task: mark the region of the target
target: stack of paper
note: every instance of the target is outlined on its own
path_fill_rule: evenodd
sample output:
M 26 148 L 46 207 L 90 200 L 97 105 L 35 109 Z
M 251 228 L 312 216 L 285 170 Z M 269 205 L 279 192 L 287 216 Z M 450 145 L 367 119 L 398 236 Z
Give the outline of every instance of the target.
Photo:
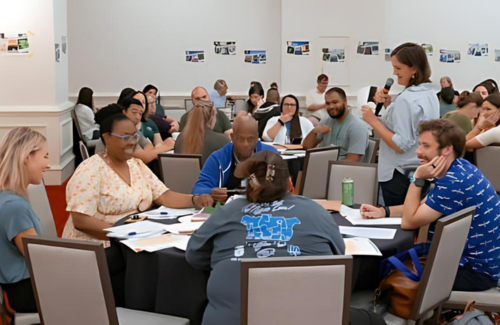
M 204 223 L 202 222 L 187 222 L 185 223 L 179 223 L 167 225 L 162 225 L 165 230 L 174 234 L 189 235 L 190 235 L 196 230 Z
M 340 214 L 346 218 L 352 225 L 401 225 L 401 218 L 388 218 L 370 219 L 366 219 L 362 218 L 361 214 L 359 209 L 353 209 L 346 206 L 342 205 L 340 210 Z
M 122 238 L 141 238 L 155 236 L 165 232 L 164 225 L 159 223 L 147 221 L 140 221 L 142 222 L 137 222 L 119 226 L 104 229 L 104 231 L 110 232 L 106 235 L 109 237 Z
M 162 206 L 156 210 L 152 210 L 145 212 L 140 213 L 148 216 L 148 219 L 174 219 L 181 216 L 191 215 L 196 212 L 194 208 L 182 209 L 177 209 L 169 208 Z
M 146 251 L 149 252 L 153 252 L 164 249 L 177 246 L 183 247 L 187 246 L 190 237 L 170 234 L 166 235 L 162 235 L 148 238 L 128 239 L 121 242 L 136 252 Z
M 344 238 L 345 248 L 346 246 L 345 253 L 347 255 L 365 255 L 382 256 L 382 254 L 378 248 L 370 239 L 366 238 Z
M 396 233 L 396 229 L 381 228 L 357 227 L 353 227 L 339 226 L 339 230 L 341 234 L 354 237 L 360 237 L 376 239 L 393 239 Z

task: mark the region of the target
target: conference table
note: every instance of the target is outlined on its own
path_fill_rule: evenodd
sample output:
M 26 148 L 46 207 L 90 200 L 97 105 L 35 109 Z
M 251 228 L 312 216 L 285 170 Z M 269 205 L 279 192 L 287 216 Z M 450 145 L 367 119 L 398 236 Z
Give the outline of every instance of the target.
M 201 324 L 203 313 L 207 303 L 206 287 L 210 272 L 195 269 L 189 265 L 185 258 L 185 252 L 176 248 L 169 248 L 152 253 L 144 252 L 136 253 L 113 238 L 110 249 L 120 253 L 123 259 L 124 271 L 124 307 L 129 308 L 188 318 L 192 324 Z M 414 232 L 401 230 L 400 226 L 382 226 L 380 227 L 398 229 L 393 240 L 372 240 L 384 256 L 354 256 L 353 263 L 353 290 L 370 289 L 375 289 L 379 284 L 378 272 L 380 263 L 383 259 L 413 247 Z M 350 222 L 345 219 L 338 213 L 331 213 L 338 225 L 351 226 Z M 174 220 L 153 220 L 166 224 L 178 223 Z M 126 218 L 124 218 L 115 224 L 120 226 Z

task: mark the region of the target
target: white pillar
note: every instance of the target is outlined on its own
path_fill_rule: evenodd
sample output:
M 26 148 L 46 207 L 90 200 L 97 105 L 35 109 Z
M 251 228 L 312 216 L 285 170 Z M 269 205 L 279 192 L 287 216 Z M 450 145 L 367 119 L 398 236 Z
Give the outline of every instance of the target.
M 0 32 L 6 35 L 22 33 L 28 33 L 29 49 L 29 55 L 0 55 L 0 139 L 11 129 L 20 126 L 26 126 L 38 131 L 46 136 L 48 141 L 51 169 L 45 173 L 44 180 L 47 185 L 58 185 L 65 181 L 74 171 L 74 165 L 72 123 L 70 112 L 74 104 L 68 101 L 68 58 L 70 47 L 68 46 L 66 53 L 60 52 L 60 62 L 55 61 L 55 44 L 62 46 L 62 37 L 67 35 L 67 0 L 0 0 Z

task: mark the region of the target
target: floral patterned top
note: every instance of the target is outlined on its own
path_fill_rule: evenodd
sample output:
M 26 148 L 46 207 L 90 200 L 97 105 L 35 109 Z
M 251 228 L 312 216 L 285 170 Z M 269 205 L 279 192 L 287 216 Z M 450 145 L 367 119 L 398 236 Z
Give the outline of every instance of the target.
M 130 173 L 130 186 L 109 166 L 101 156 L 97 154 L 81 163 L 68 183 L 66 191 L 67 211 L 81 213 L 98 219 L 108 223 L 113 224 L 125 216 L 138 211 L 139 206 L 142 211 L 151 207 L 154 200 L 161 196 L 168 189 L 141 160 L 134 158 L 127 161 Z M 68 238 L 100 241 L 76 229 L 75 230 L 71 215 L 66 224 L 62 238 Z M 101 241 L 107 246 L 109 242 Z

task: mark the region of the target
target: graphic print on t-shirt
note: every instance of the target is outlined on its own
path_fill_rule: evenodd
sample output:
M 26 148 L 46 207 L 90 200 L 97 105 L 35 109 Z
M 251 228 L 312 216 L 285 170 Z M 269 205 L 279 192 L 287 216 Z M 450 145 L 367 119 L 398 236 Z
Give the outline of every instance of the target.
M 283 215 L 290 215 L 289 211 L 293 209 L 296 205 L 287 206 L 283 200 L 268 203 L 252 204 L 245 206 L 242 210 L 245 214 L 241 219 L 241 224 L 245 226 L 247 231 L 246 242 L 245 246 L 253 248 L 256 257 L 263 258 L 276 255 L 277 250 L 284 252 L 291 256 L 297 256 L 301 254 L 300 247 L 293 245 L 286 245 L 292 239 L 295 225 L 301 225 L 301 221 L 296 216 L 286 217 Z

